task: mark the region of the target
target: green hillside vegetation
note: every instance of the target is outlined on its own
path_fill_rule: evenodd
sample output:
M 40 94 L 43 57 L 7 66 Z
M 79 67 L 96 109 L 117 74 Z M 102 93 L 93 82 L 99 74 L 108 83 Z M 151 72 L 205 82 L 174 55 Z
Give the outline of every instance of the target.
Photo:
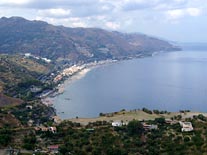
M 207 141 L 206 137 L 207 133 L 207 118 L 202 114 L 192 116 L 194 117 L 183 118 L 175 115 L 172 120 L 176 123 L 169 124 L 164 117 L 158 117 L 154 119 L 140 121 L 135 119 L 128 122 L 129 124 L 118 127 L 113 127 L 109 121 L 97 121 L 83 126 L 79 123 L 71 122 L 66 120 L 58 124 L 56 124 L 49 120 L 45 121 L 41 121 L 45 127 L 54 126 L 58 129 L 54 132 L 37 130 L 35 124 L 29 127 L 23 121 L 27 116 L 25 118 L 25 111 L 23 112 L 25 105 L 23 105 L 17 109 L 21 109 L 21 112 L 10 110 L 14 113 L 18 112 L 21 126 L 14 126 L 4 125 L 0 130 L 0 147 L 4 148 L 8 146 L 22 150 L 29 150 L 30 154 L 49 154 L 48 146 L 55 145 L 59 147 L 58 151 L 60 155 L 74 154 L 87 155 L 136 155 L 168 155 L 173 154 L 181 155 L 185 154 L 194 155 L 203 155 L 207 150 Z M 189 132 L 182 132 L 179 121 L 187 121 L 192 123 L 194 130 Z M 157 125 L 158 129 L 145 130 L 143 123 Z M 38 103 L 33 103 L 34 107 Z M 41 109 L 33 110 L 37 112 Z M 32 152 L 37 149 L 39 151 Z M 40 111 L 38 115 L 43 112 Z
M 53 65 L 51 64 L 46 63 L 42 61 L 24 57 L 23 55 L 13 55 L 1 54 L 0 57 L 0 93 L 3 93 L 12 97 L 16 97 L 24 99 L 29 99 L 32 95 L 30 91 L 29 91 L 32 86 L 44 88 L 50 86 L 47 84 L 41 82 L 43 81 L 39 80 L 39 76 L 40 77 L 47 74 L 49 72 Z
M 59 147 L 55 154 L 66 155 L 70 154 L 79 155 L 89 154 L 94 155 L 123 155 L 172 154 L 200 154 L 207 151 L 206 127 L 207 123 L 207 117 L 201 114 L 193 117 L 184 117 L 163 111 L 161 112 L 157 110 L 152 111 L 145 108 L 128 112 L 124 110 L 110 114 L 106 114 L 100 113 L 100 118 L 88 119 L 77 118 L 70 121 L 55 122 L 53 116 L 56 114 L 54 108 L 43 104 L 41 100 L 44 96 L 55 91 L 55 87 L 67 77 L 62 78 L 58 83 L 54 83 L 53 79 L 58 76 L 64 68 L 68 68 L 75 64 L 82 65 L 85 63 L 109 59 L 122 60 L 132 58 L 147 56 L 151 56 L 154 52 L 179 50 L 181 49 L 163 40 L 142 34 L 127 34 L 108 31 L 96 28 L 68 28 L 61 26 L 54 26 L 42 21 L 29 21 L 23 18 L 17 17 L 6 18 L 4 17 L 0 19 L 0 155 L 2 150 L 15 148 L 15 150 L 21 150 L 21 154 L 48 154 L 52 151 L 48 148 L 51 144 Z M 191 132 L 183 133 L 179 124 L 169 124 L 165 122 L 165 118 L 170 118 L 177 121 L 181 120 L 192 122 L 195 130 Z M 118 120 L 129 123 L 118 127 L 112 127 L 111 122 Z M 143 123 L 158 125 L 158 129 L 148 130 L 144 128 Z M 51 59 L 52 62 L 43 61 Z M 33 56 L 26 56 L 27 53 Z
M 28 79 L 35 79 L 38 75 L 49 72 L 47 66 L 34 61 L 34 60 L 28 58 L 24 58 L 24 56 L 18 55 L 9 55 L 1 54 L 0 57 L 0 73 L 1 71 L 0 78 L 1 82 L 4 85 L 8 83 L 16 84 Z

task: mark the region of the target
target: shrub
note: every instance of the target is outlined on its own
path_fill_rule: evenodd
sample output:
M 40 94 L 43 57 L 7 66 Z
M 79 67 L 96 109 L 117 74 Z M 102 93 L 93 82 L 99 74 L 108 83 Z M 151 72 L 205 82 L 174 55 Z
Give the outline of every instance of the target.
M 140 124 L 142 123 L 136 120 L 133 120 L 129 122 L 127 126 L 127 130 L 129 135 L 135 135 L 136 134 L 141 135 L 143 132 L 144 131 L 143 126 L 144 125 Z
M 144 108 L 141 110 L 149 114 L 152 114 L 152 111 L 146 108 Z

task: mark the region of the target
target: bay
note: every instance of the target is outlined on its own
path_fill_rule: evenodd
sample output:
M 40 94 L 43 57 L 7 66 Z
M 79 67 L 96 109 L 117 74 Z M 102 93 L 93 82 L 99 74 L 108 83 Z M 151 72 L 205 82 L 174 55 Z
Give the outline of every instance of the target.
M 116 63 L 104 65 L 91 69 L 85 76 L 78 80 L 73 81 L 66 85 L 64 93 L 59 95 L 54 98 L 54 106 L 57 111 L 57 114 L 63 119 L 78 117 L 97 117 L 101 112 L 105 113 L 117 111 L 124 109 L 128 110 L 135 109 L 140 109 L 144 107 L 151 109 L 155 109 L 171 111 L 177 111 L 187 109 L 193 111 L 207 112 L 207 53 L 205 50 L 199 51 L 193 50 L 195 51 L 185 50 L 187 51 L 168 52 L 160 53 L 152 57 L 148 57 L 122 61 Z

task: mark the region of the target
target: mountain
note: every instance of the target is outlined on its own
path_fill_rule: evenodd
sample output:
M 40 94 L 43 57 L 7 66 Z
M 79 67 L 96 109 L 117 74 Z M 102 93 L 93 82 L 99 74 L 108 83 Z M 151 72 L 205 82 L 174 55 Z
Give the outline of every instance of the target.
M 54 60 L 61 60 L 65 59 L 72 62 L 85 61 L 83 62 L 89 61 L 100 60 L 110 58 L 117 58 L 115 59 L 123 58 L 131 56 L 132 57 L 141 54 L 150 54 L 156 51 L 166 51 L 179 50 L 179 48 L 172 45 L 166 41 L 161 40 L 156 38 L 141 34 L 127 34 L 116 32 L 107 31 L 102 29 L 94 28 L 69 28 L 61 26 L 54 26 L 45 22 L 41 21 L 30 21 L 20 17 L 13 17 L 9 18 L 3 17 L 0 20 L 0 53 L 14 54 L 15 53 L 31 53 L 34 55 L 48 58 Z
M 58 63 L 67 61 L 67 63 L 89 62 L 108 59 L 123 59 L 131 57 L 150 55 L 154 52 L 159 51 L 166 51 L 179 50 L 179 48 L 167 42 L 160 39 L 142 34 L 129 34 L 113 31 L 113 32 L 95 28 L 69 28 L 61 26 L 54 26 L 42 21 L 30 21 L 20 17 L 13 17 L 9 18 L 3 17 L 0 20 L 0 102 L 0 106 L 9 105 L 14 102 L 16 103 L 20 103 L 20 101 L 10 97 L 14 97 L 20 98 L 23 100 L 31 100 L 41 93 L 52 89 L 52 81 L 51 72 L 54 76 L 62 68 L 64 63 Z M 53 61 L 48 64 L 49 59 Z

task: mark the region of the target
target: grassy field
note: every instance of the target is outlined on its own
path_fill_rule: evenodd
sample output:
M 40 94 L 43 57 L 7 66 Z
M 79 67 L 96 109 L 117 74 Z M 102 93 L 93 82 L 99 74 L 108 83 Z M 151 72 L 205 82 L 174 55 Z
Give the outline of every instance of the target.
M 73 122 L 80 123 L 83 125 L 87 125 L 89 122 L 104 121 L 111 122 L 115 121 L 119 121 L 128 122 L 134 119 L 137 120 L 153 120 L 156 118 L 163 117 L 167 119 L 169 119 L 175 116 L 181 115 L 183 119 L 184 118 L 191 118 L 195 115 L 204 114 L 202 115 L 207 116 L 207 113 L 195 112 L 187 112 L 183 113 L 177 112 L 172 112 L 164 114 L 150 114 L 145 112 L 141 110 L 135 110 L 131 111 L 124 111 L 108 114 L 108 116 L 102 116 L 94 118 L 76 118 L 70 119 L 68 120 Z

